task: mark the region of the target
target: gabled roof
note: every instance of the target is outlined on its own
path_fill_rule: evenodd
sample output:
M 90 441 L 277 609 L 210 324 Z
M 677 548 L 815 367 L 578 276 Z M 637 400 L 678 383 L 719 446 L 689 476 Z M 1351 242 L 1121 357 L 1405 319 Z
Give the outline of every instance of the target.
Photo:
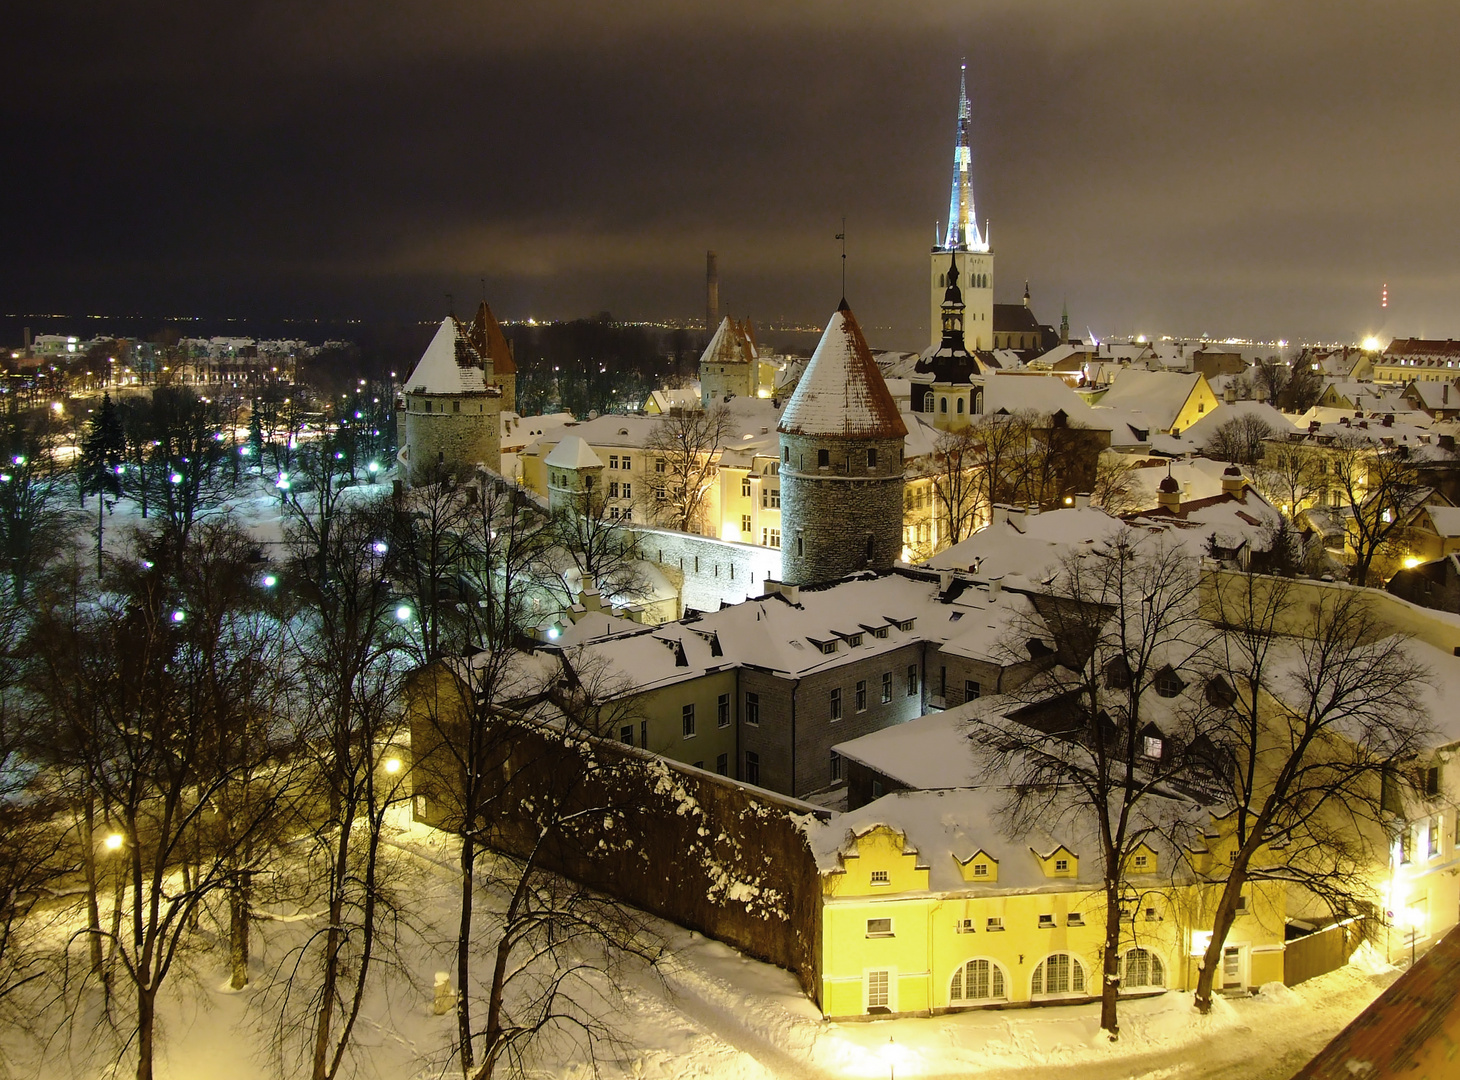
M 1129 368 L 1121 372 L 1110 389 L 1099 401 L 1099 407 L 1140 411 L 1159 423 L 1161 430 L 1170 429 L 1188 400 L 1203 378 L 1199 373 L 1157 372 L 1133 368 Z
M 458 325 L 453 317 L 447 315 L 402 389 L 407 393 L 439 394 L 448 395 L 483 392 L 486 388 L 485 373 L 467 343 L 461 339 Z M 463 366 L 462 359 L 470 361 Z
M 576 469 L 594 467 L 602 467 L 602 461 L 583 438 L 577 435 L 568 435 L 554 447 L 544 460 L 545 465 L 561 468 Z
M 783 413 L 777 431 L 789 434 L 868 438 L 903 438 L 908 432 L 854 316 L 844 300 L 833 315 L 809 363 Z
M 992 309 L 992 326 L 995 333 L 1011 332 L 1040 334 L 1042 329 L 1031 309 L 1022 304 L 1003 304 L 995 303 Z
M 510 346 L 487 302 L 483 299 L 467 335 L 468 340 L 481 356 L 492 364 L 494 375 L 516 374 L 516 367 Z

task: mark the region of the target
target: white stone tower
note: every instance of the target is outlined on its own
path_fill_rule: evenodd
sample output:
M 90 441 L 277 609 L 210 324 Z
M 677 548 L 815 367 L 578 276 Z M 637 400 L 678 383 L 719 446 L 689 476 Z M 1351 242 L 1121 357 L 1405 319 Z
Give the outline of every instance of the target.
M 966 63 L 962 68 L 949 217 L 945 235 L 932 249 L 930 263 L 930 347 L 937 348 L 942 338 L 941 309 L 947 282 L 947 272 L 950 253 L 957 265 L 965 308 L 964 337 L 969 351 L 993 349 L 993 255 L 990 248 L 987 223 L 981 233 L 979 228 L 972 186 L 970 133 L 971 111 L 966 93 Z

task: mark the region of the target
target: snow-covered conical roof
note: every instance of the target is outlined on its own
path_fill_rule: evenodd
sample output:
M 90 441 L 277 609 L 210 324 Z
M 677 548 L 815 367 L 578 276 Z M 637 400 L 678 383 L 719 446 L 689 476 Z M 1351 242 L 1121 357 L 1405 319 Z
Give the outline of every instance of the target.
M 583 438 L 576 435 L 569 435 L 556 445 L 544 460 L 546 465 L 559 468 L 576 469 L 604 466 L 602 461 Z
M 727 315 L 722 320 L 701 357 L 699 362 L 702 366 L 708 363 L 747 363 L 755 358 L 755 346 L 747 325 L 738 324 Z
M 844 301 L 833 315 L 778 424 L 778 432 L 789 434 L 870 438 L 903 438 L 908 431 L 882 376 L 873 359 L 854 315 Z
M 486 389 L 483 368 L 474 363 L 464 367 L 458 360 L 459 327 L 454 318 L 447 315 L 403 387 L 406 393 L 445 394 L 480 393 Z

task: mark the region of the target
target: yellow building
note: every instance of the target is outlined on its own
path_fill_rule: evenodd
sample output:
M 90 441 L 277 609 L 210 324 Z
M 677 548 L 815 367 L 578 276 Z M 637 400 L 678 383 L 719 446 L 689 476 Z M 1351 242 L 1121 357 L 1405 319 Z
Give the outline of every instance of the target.
M 828 1019 L 933 1013 L 977 1007 L 1076 1002 L 1098 997 L 1105 926 L 1105 898 L 1095 839 L 1065 842 L 1045 834 L 1009 841 L 997 816 L 1000 793 L 986 788 L 896 793 L 814 828 L 812 840 L 824 882 L 819 937 L 821 1007 Z M 1176 861 L 1168 847 L 1153 841 L 1134 850 L 1122 903 L 1121 966 L 1124 994 L 1135 996 L 1191 987 L 1220 888 L 1220 866 L 1209 852 L 1207 874 L 1192 871 L 1192 855 Z M 1244 895 L 1244 907 L 1228 936 L 1219 988 L 1243 991 L 1283 977 L 1285 886 L 1254 882 Z

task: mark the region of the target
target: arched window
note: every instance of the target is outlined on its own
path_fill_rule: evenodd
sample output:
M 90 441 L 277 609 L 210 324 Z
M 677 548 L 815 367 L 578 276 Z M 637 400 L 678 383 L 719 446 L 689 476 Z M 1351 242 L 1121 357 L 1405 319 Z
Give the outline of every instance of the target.
M 924 411 L 929 412 L 934 412 L 934 395 L 932 392 L 928 392 L 925 396 L 924 403 Z
M 1127 951 L 1122 958 L 1122 989 L 1130 990 L 1165 987 L 1165 975 L 1163 963 L 1158 955 L 1144 948 L 1136 947 Z
M 938 280 L 938 288 L 945 288 L 946 284 L 945 275 L 940 273 Z
M 975 1003 L 1007 1000 L 1007 980 L 1003 969 L 988 959 L 973 959 L 955 970 L 951 980 L 949 997 L 950 1003 Z
M 964 411 L 964 401 L 961 397 L 956 400 L 956 413 L 961 415 Z
M 943 396 L 940 400 L 940 407 L 939 411 L 942 413 L 947 413 L 947 398 Z
M 1031 991 L 1033 996 L 1084 993 L 1086 989 L 1086 978 L 1083 965 L 1079 959 L 1068 953 L 1054 953 L 1047 957 L 1034 970 Z

